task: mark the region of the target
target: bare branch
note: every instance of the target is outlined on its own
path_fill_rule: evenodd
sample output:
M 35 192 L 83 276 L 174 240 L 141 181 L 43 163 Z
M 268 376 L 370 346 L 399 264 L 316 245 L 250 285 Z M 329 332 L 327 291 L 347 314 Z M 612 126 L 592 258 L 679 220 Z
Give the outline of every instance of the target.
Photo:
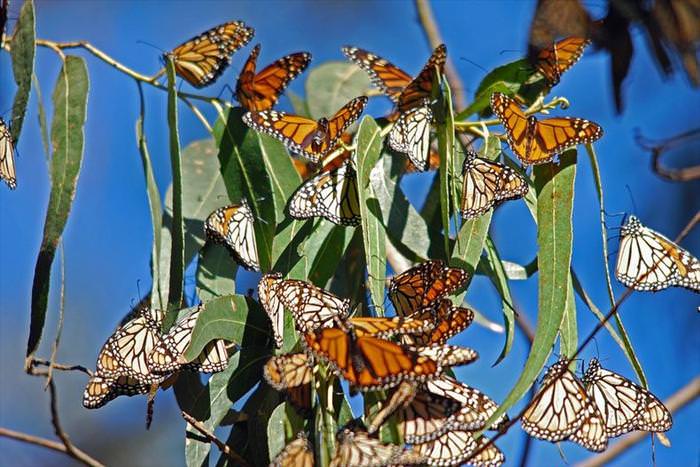
M 93 375 L 92 371 L 80 365 L 67 365 L 63 364 L 53 363 L 47 360 L 33 358 L 30 362 L 30 367 L 43 366 L 50 367 L 54 370 L 67 371 L 79 371 L 84 373 L 91 377 Z M 40 375 L 44 376 L 46 374 L 35 372 L 30 373 L 36 375 Z
M 644 439 L 649 434 L 646 432 L 636 432 L 623 438 L 604 452 L 594 456 L 581 463 L 577 464 L 577 467 L 596 467 L 606 465 L 630 448 Z M 664 403 L 671 413 L 675 413 L 700 396 L 700 376 L 698 376 L 670 397 Z
M 182 410 L 181 415 L 186 421 L 212 443 L 216 445 L 219 450 L 235 463 L 245 467 L 249 467 L 249 464 L 238 454 L 234 451 L 226 444 L 220 440 L 202 424 L 204 423 L 197 420 L 189 414 Z
M 58 442 L 35 436 L 0 427 L 0 436 L 39 446 L 62 453 L 67 454 L 66 448 L 64 444 Z M 74 451 L 78 457 L 71 456 L 92 467 L 104 467 L 104 464 L 100 463 L 92 458 L 87 454 L 79 449 L 74 447 Z
M 672 148 L 679 145 L 700 137 L 700 127 L 692 130 L 678 134 L 666 139 L 655 142 L 649 139 L 644 137 L 640 134 L 636 134 L 636 143 L 643 149 L 650 152 L 652 159 L 652 170 L 661 177 L 671 181 L 685 182 L 700 179 L 700 165 L 678 169 L 671 169 L 661 165 L 660 159 L 662 155 Z

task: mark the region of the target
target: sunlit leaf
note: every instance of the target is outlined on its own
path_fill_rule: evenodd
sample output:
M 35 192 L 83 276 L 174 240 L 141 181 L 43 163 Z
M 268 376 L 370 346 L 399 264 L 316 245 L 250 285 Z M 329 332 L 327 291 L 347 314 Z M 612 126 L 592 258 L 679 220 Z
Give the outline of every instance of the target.
M 344 105 L 353 98 L 366 94 L 370 87 L 370 82 L 367 74 L 354 64 L 341 62 L 327 62 L 311 70 L 306 81 L 306 93 L 307 105 L 310 116 L 315 119 L 323 117 L 329 118 Z

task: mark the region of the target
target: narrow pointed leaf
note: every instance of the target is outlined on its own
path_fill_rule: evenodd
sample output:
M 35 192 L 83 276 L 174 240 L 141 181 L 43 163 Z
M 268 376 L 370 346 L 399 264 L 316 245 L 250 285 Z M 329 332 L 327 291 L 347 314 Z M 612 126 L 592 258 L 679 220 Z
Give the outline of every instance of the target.
M 10 123 L 10 130 L 14 143 L 18 141 L 26 112 L 31 86 L 31 82 L 34 71 L 35 49 L 35 26 L 34 5 L 32 0 L 28 0 L 22 5 L 14 34 L 12 38 L 11 47 L 12 69 L 17 89 L 14 99 L 12 110 L 12 119 Z
M 511 349 L 513 343 L 515 332 L 515 311 L 513 302 L 508 283 L 508 278 L 504 267 L 494 243 L 491 238 L 486 238 L 486 258 L 490 273 L 488 275 L 501 297 L 505 328 L 506 333 L 504 345 L 500 354 L 494 363 L 494 367 L 507 356 Z

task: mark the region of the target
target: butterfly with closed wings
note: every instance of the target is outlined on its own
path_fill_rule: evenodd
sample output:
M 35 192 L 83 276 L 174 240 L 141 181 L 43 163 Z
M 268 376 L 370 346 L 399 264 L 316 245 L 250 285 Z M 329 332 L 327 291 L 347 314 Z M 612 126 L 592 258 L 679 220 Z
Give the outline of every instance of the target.
M 536 57 L 535 64 L 535 68 L 545 79 L 550 87 L 558 84 L 564 72 L 571 68 L 582 56 L 585 48 L 592 42 L 586 38 L 572 36 L 561 40 L 544 49 L 540 50 Z
M 15 150 L 11 133 L 5 122 L 0 117 L 0 179 L 4 180 L 11 190 L 16 188 Z
M 234 259 L 246 269 L 256 271 L 260 270 L 255 234 L 253 213 L 247 201 L 243 199 L 239 205 L 226 206 L 216 210 L 209 215 L 204 223 L 206 240 L 223 244 Z

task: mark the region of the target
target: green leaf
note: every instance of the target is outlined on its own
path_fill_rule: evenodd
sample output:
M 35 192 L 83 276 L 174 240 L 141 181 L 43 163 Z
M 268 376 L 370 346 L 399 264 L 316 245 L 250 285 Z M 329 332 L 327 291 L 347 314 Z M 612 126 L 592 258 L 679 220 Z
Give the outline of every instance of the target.
M 292 91 L 288 89 L 286 92 L 286 94 L 290 101 L 295 114 L 305 117 L 310 118 L 310 114 L 306 100 L 297 94 Z
M 524 368 L 517 381 L 497 411 L 492 415 L 487 424 L 492 422 L 524 396 L 538 376 L 551 352 L 562 322 L 567 305 L 567 297 L 572 245 L 572 211 L 574 194 L 573 190 L 576 171 L 576 153 L 568 150 L 561 158 L 559 165 L 551 163 L 537 166 L 533 170 L 537 192 L 538 256 L 539 277 L 538 282 L 538 317 L 534 340 Z
M 50 162 L 51 156 L 50 151 L 48 127 L 45 108 L 43 104 L 43 98 L 39 82 L 35 74 L 33 74 L 32 79 L 36 95 L 38 118 L 42 143 L 48 167 L 50 167 Z
M 74 197 L 83 156 L 84 138 L 83 130 L 86 117 L 86 111 L 89 82 L 86 65 L 82 58 L 68 55 L 59 73 L 53 95 L 54 116 L 51 133 L 53 152 L 51 171 L 52 186 L 44 226 L 43 236 L 36 264 L 32 289 L 31 319 L 27 350 L 28 358 L 34 353 L 39 345 L 45 322 L 50 281 L 51 267 L 57 246 L 65 227 Z
M 201 300 L 205 302 L 217 297 L 235 293 L 235 278 L 238 268 L 237 264 L 233 261 L 228 251 L 221 245 L 213 245 L 202 251 L 197 267 L 196 279 L 197 287 L 197 294 Z
M 235 108 L 229 111 L 225 126 L 217 123 L 214 133 L 219 145 L 218 157 L 221 165 L 221 171 L 230 200 L 237 202 L 246 197 L 258 220 L 255 224 L 256 240 L 261 269 L 265 271 L 270 270 L 272 262 L 272 244 L 278 218 L 282 220 L 282 213 L 287 199 L 282 200 L 278 195 L 291 187 L 298 178 L 298 174 L 291 180 L 275 180 L 278 185 L 273 191 L 273 182 L 270 177 L 270 173 L 274 173 L 276 169 L 268 171 L 266 161 L 281 161 L 282 146 L 275 140 L 248 129 L 241 119 L 244 112 L 242 108 Z
M 560 330 L 560 353 L 570 359 L 576 353 L 578 346 L 578 335 L 576 313 L 576 307 L 570 272 L 567 284 L 567 293 L 563 318 Z
M 366 94 L 371 87 L 368 75 L 354 64 L 342 62 L 327 62 L 310 71 L 305 85 L 308 110 L 312 119 L 318 119 L 322 117 L 329 117 L 334 114 L 344 105 L 353 98 Z
M 353 237 L 355 229 L 332 224 L 326 221 L 325 224 L 330 224 L 331 229 L 329 233 L 322 236 L 319 235 L 311 236 L 305 244 L 305 250 L 311 265 L 307 273 L 307 278 L 314 283 L 325 285 L 336 272 L 337 266 L 344 254 L 349 244 Z M 315 244 L 317 240 L 321 240 L 320 245 Z
M 35 46 L 35 26 L 34 5 L 32 0 L 28 0 L 22 5 L 16 27 L 11 44 L 11 53 L 13 73 L 17 89 L 14 99 L 12 110 L 12 118 L 10 128 L 13 142 L 17 145 L 26 112 L 31 88 L 31 82 L 34 71 Z
M 361 122 L 356 139 L 357 148 L 356 153 L 358 169 L 358 174 L 357 178 L 362 231 L 365 254 L 368 270 L 368 280 L 371 299 L 373 305 L 380 309 L 384 302 L 384 286 L 386 274 L 386 253 L 385 240 L 386 234 L 383 227 L 381 207 L 370 182 L 370 178 L 378 178 L 381 174 L 373 169 L 377 163 L 381 154 L 382 140 L 380 129 L 374 120 L 367 115 Z
M 269 320 L 267 316 L 260 307 L 258 303 L 250 298 L 240 295 L 230 295 L 217 298 L 205 303 L 205 308 L 200 315 L 192 334 L 191 342 L 183 356 L 188 361 L 194 360 L 208 343 L 216 339 L 224 339 L 244 348 L 248 345 L 259 347 L 270 341 L 271 332 Z
M 430 257 L 431 239 L 439 236 L 440 232 L 430 228 L 406 197 L 399 184 L 396 176 L 391 176 L 392 157 L 387 154 L 383 154 L 383 164 L 378 164 L 375 168 L 377 176 L 371 178 L 372 188 L 379 202 L 386 225 L 386 229 L 392 244 L 406 256 L 415 262 L 426 259 Z
M 490 273 L 488 275 L 498 292 L 501 298 L 506 333 L 504 345 L 501 352 L 495 362 L 493 366 L 497 365 L 507 356 L 511 349 L 513 343 L 515 332 L 515 311 L 512 298 L 508 284 L 508 278 L 506 272 L 495 245 L 489 236 L 486 240 L 486 259 Z
M 160 286 L 161 282 L 160 275 L 161 229 L 162 208 L 159 190 L 155 180 L 150 155 L 144 130 L 145 109 L 141 85 L 139 83 L 139 94 L 141 98 L 140 115 L 136 123 L 136 134 L 137 142 L 143 168 L 146 187 L 146 191 L 151 218 L 153 241 L 151 257 L 151 268 L 153 285 L 151 297 L 151 305 L 161 309 L 166 309 L 165 304 L 165 296 L 160 293 Z
M 208 430 L 213 431 L 219 426 L 229 413 L 233 404 L 246 394 L 262 378 L 262 367 L 269 357 L 267 349 L 252 346 L 241 350 L 230 358 L 228 367 L 222 372 L 212 375 L 206 387 L 199 382 L 199 376 L 188 372 L 182 372 L 175 386 L 175 392 L 180 408 L 202 422 Z M 187 438 L 185 446 L 185 458 L 188 466 L 202 466 L 210 450 L 211 443 L 207 440 L 202 440 L 200 434 L 192 428 L 188 428 L 188 432 L 194 435 Z
M 274 411 L 281 401 L 281 394 L 266 384 L 260 384 L 247 401 L 244 406 L 243 410 L 248 416 L 247 424 L 248 426 L 248 443 L 244 452 L 241 453 L 244 458 L 251 461 L 254 465 L 258 466 L 269 465 L 270 455 L 268 448 L 267 437 L 263 434 L 267 433 L 267 424 Z
M 450 246 L 449 244 L 450 236 L 451 203 L 450 176 L 454 174 L 452 170 L 454 161 L 454 124 L 452 110 L 452 102 L 449 84 L 445 84 L 442 88 L 442 105 L 443 117 L 438 124 L 436 130 L 438 145 L 438 150 L 441 160 L 439 168 L 440 190 L 440 202 L 444 244 L 445 251 L 450 251 Z
M 267 435 L 268 450 L 270 455 L 270 459 L 274 459 L 276 455 L 280 453 L 286 444 L 285 427 L 287 419 L 286 408 L 287 403 L 282 402 L 273 411 L 268 421 L 266 433 Z
M 168 86 L 167 112 L 168 118 L 170 155 L 172 178 L 172 198 L 173 202 L 171 232 L 171 247 L 169 273 L 168 312 L 163 324 L 164 330 L 168 329 L 174 320 L 174 310 L 181 308 L 183 300 L 185 259 L 184 254 L 184 222 L 182 208 L 182 177 L 180 147 L 178 129 L 176 78 L 172 55 L 166 58 L 166 71 Z
M 605 214 L 604 197 L 599 165 L 594 148 L 590 143 L 586 147 L 594 177 L 594 182 L 599 203 L 599 209 L 601 230 L 603 263 L 610 306 L 613 307 L 615 303 L 614 293 L 612 289 L 612 282 L 607 260 L 608 256 L 607 231 L 605 224 Z M 621 342 L 614 332 L 614 330 L 611 334 L 623 351 L 638 377 L 643 387 L 648 387 L 648 383 L 640 362 L 635 352 L 629 336 L 625 328 L 619 313 L 615 312 L 614 317 L 616 324 L 621 336 Z M 606 326 L 609 331 L 612 327 Z

